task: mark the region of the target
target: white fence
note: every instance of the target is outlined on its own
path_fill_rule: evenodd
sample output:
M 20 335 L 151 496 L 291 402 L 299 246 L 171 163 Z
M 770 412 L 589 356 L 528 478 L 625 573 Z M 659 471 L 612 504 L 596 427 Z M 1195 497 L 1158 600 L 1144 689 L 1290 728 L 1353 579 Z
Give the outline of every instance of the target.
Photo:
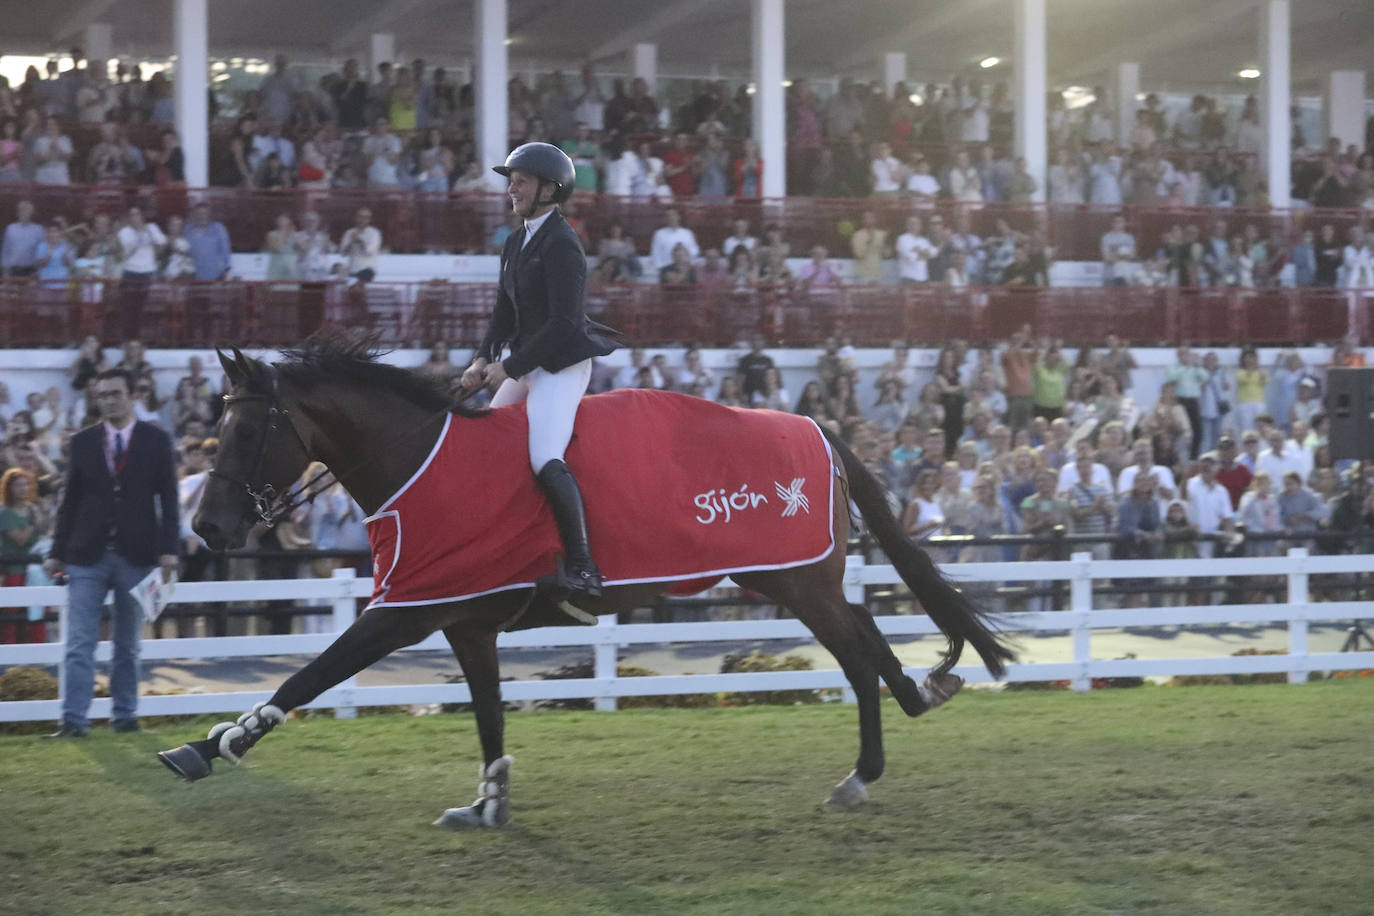
M 1092 560 L 1088 553 L 1075 554 L 1071 560 L 950 565 L 944 569 L 959 581 L 1069 581 L 1070 610 L 1008 613 L 1003 626 L 1007 632 L 1067 632 L 1072 635 L 1073 661 L 1009 665 L 1007 681 L 1069 680 L 1076 690 L 1089 690 L 1093 678 L 1286 672 L 1290 682 L 1304 682 L 1309 671 L 1374 667 L 1374 651 L 1311 653 L 1307 643 L 1309 621 L 1374 618 L 1374 602 L 1309 602 L 1309 576 L 1374 571 L 1374 555 L 1311 556 L 1297 548 L 1284 557 L 1195 560 Z M 599 710 L 614 710 L 617 697 L 719 692 L 830 688 L 848 688 L 840 669 L 823 670 L 618 678 L 615 669 L 620 647 L 646 644 L 811 639 L 803 623 L 793 619 L 696 623 L 620 624 L 607 615 L 594 627 L 549 628 L 502 634 L 500 647 L 593 647 L 594 677 L 579 679 L 512 681 L 501 684 L 505 700 L 592 698 Z M 1095 660 L 1091 646 L 1094 629 L 1225 624 L 1229 623 L 1286 624 L 1289 636 L 1287 655 Z M 1093 581 L 1113 578 L 1244 577 L 1261 575 L 1287 577 L 1287 603 L 1110 610 L 1093 610 Z M 370 596 L 372 582 L 354 578 L 351 570 L 341 570 L 332 579 L 276 580 L 178 584 L 173 601 L 202 603 L 296 599 L 331 599 L 336 632 L 353 622 L 356 599 Z M 218 659 L 319 653 L 334 639 L 330 634 L 144 640 L 142 659 Z M 322 694 L 310 707 L 334 708 L 340 716 L 353 716 L 358 706 L 469 702 L 466 684 L 358 687 L 351 679 Z M 271 696 L 267 690 L 142 697 L 139 713 L 148 716 L 242 711 Z M 901 581 L 891 565 L 866 565 L 861 557 L 849 556 L 845 587 L 851 601 L 861 601 L 865 585 L 895 585 Z M 0 645 L 0 669 L 16 665 L 61 666 L 62 644 Z M 0 721 L 38 721 L 59 719 L 60 700 L 0 702 Z M 0 606 L 64 605 L 65 587 L 0 588 Z M 938 634 L 938 630 L 925 615 L 876 617 L 880 629 L 889 636 Z M 972 682 L 991 680 L 970 650 L 956 672 Z M 449 649 L 440 633 L 404 651 Z M 97 698 L 90 713 L 95 718 L 109 717 L 110 700 Z M 108 662 L 112 645 L 102 641 L 95 657 Z M 925 669 L 908 668 L 919 680 Z

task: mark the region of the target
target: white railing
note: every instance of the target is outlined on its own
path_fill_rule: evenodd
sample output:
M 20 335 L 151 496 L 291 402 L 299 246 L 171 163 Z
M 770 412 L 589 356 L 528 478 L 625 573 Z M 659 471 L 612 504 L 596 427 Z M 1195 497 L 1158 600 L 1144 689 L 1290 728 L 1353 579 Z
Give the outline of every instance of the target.
M 1374 618 L 1374 601 L 1310 602 L 1307 582 L 1312 574 L 1374 572 L 1374 557 L 1367 555 L 1311 556 L 1298 548 L 1281 557 L 1192 560 L 1092 560 L 1090 553 L 1075 554 L 1071 560 L 947 565 L 945 571 L 960 581 L 1069 582 L 1070 610 L 1009 613 L 1003 619 L 1006 632 L 1069 632 L 1072 636 L 1072 661 L 1009 665 L 1007 681 L 1069 680 L 1074 690 L 1089 690 L 1093 678 L 1286 672 L 1291 683 L 1306 681 L 1308 671 L 1374 668 L 1374 651 L 1311 653 L 1307 646 L 1308 622 Z M 499 647 L 593 646 L 595 674 L 591 678 L 502 682 L 503 698 L 513 701 L 591 698 L 599 710 L 615 710 L 617 697 L 699 693 L 841 688 L 851 697 L 840 669 L 627 678 L 616 677 L 617 649 L 644 644 L 812 639 L 810 632 L 798 619 L 656 624 L 618 624 L 614 615 L 601 617 L 596 627 L 549 628 L 501 634 Z M 1093 629 L 1220 624 L 1224 623 L 1286 624 L 1289 635 L 1288 654 L 1191 658 L 1095 659 L 1092 654 Z M 1286 576 L 1287 603 L 1093 610 L 1093 580 L 1114 578 L 1241 577 Z M 204 603 L 293 599 L 331 600 L 336 633 L 354 621 L 355 599 L 370 596 L 372 583 L 342 569 L 331 579 L 275 580 L 178 584 L 173 601 Z M 313 654 L 325 649 L 335 634 L 143 640 L 142 659 L 198 659 Z M 310 703 L 349 717 L 361 706 L 468 702 L 471 696 L 465 683 L 359 687 L 350 678 Z M 266 690 L 142 697 L 139 712 L 148 716 L 242 711 L 271 696 Z M 891 565 L 866 565 L 861 557 L 849 556 L 845 584 L 848 600 L 861 602 L 865 585 L 896 585 L 901 581 Z M 59 666 L 64 650 L 60 643 L 0 645 L 0 669 L 15 665 Z M 0 588 L 0 606 L 65 605 L 65 587 Z M 0 702 L 0 721 L 40 721 L 60 718 L 60 700 Z M 889 636 L 939 634 L 928 616 L 877 616 L 878 627 Z M 991 680 L 970 650 L 956 672 L 973 683 Z M 448 650 L 448 643 L 437 633 L 404 651 Z M 95 699 L 90 714 L 95 718 L 109 717 L 109 699 Z M 101 641 L 95 658 L 108 662 L 112 645 Z M 922 678 L 926 669 L 907 668 L 909 674 Z

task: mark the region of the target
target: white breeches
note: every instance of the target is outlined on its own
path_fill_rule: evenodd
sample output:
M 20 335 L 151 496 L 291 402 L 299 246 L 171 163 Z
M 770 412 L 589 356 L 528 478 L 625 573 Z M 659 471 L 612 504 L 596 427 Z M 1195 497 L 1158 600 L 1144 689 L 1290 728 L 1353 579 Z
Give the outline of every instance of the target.
M 495 408 L 526 401 L 529 431 L 529 456 L 532 469 L 536 475 L 550 461 L 563 458 L 572 435 L 577 409 L 590 381 L 592 362 L 589 358 L 553 374 L 537 367 L 519 379 L 508 379 L 503 382 L 492 399 L 491 406 Z

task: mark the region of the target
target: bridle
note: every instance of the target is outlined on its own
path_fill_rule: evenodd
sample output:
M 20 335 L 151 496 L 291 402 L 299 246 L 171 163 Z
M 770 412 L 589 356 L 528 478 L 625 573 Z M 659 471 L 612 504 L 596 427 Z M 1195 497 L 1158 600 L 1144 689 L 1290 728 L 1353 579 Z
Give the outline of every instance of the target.
M 257 519 L 270 528 L 301 506 L 312 503 L 322 490 L 312 489 L 315 483 L 332 474 L 326 467 L 303 484 L 295 485 L 282 495 L 270 483 L 259 487 L 216 469 L 208 471 L 209 476 L 218 478 L 244 490 L 252 500 Z M 274 433 L 282 422 L 291 432 L 308 461 L 311 452 L 290 417 L 288 410 L 280 404 L 277 373 L 274 367 L 267 365 L 271 381 L 271 394 L 248 393 L 223 395 L 222 400 L 226 405 L 243 402 L 264 402 L 267 406 L 268 425 L 262 437 L 250 477 L 259 478 Z

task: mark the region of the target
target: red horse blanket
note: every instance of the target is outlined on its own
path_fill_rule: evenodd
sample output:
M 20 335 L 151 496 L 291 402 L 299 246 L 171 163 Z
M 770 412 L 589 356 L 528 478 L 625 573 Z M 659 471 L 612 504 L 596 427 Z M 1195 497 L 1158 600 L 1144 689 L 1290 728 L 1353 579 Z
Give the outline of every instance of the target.
M 828 444 L 810 419 L 777 412 L 728 408 L 700 399 L 659 392 L 624 390 L 583 399 L 566 459 L 585 493 L 590 543 L 608 585 L 677 580 L 683 593 L 705 589 L 729 573 L 785 568 L 815 562 L 833 550 L 833 471 Z M 373 606 L 438 604 L 526 586 L 552 571 L 561 548 L 552 512 L 528 465 L 527 412 L 523 404 L 493 410 L 483 418 L 449 417 L 436 445 L 418 472 L 366 522 L 374 560 Z

